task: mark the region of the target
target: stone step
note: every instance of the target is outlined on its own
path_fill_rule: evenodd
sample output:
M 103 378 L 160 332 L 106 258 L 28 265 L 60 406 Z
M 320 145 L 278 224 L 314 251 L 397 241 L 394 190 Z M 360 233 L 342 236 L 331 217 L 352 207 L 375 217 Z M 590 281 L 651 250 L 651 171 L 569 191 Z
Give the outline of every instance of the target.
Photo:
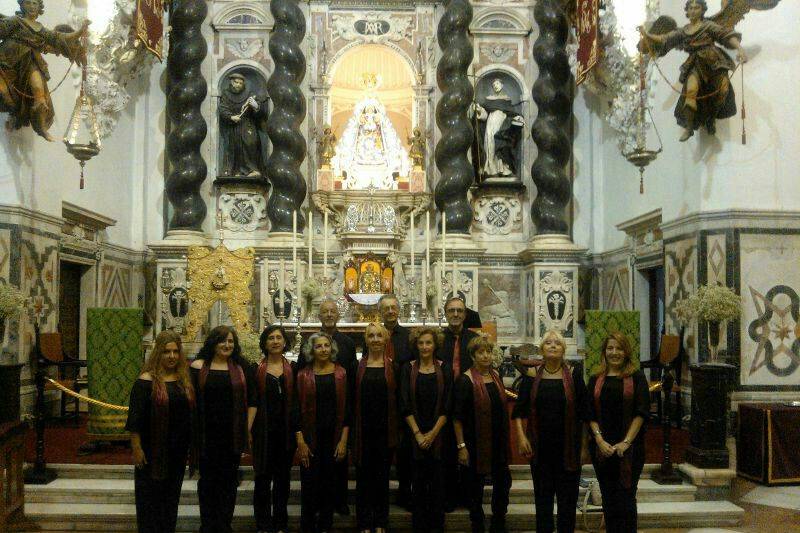
M 135 506 L 131 504 L 49 503 L 26 503 L 26 516 L 40 526 L 42 531 L 53 533 L 135 532 Z M 744 510 L 731 503 L 723 501 L 689 502 L 667 502 L 639 503 L 639 529 L 670 527 L 674 528 L 738 526 L 742 522 Z M 510 504 L 508 510 L 507 523 L 510 531 L 517 532 L 531 531 L 535 522 L 534 506 L 530 504 Z M 199 527 L 199 507 L 195 505 L 180 505 L 177 532 L 195 532 Z M 245 505 L 236 505 L 232 529 L 236 532 L 252 532 L 255 526 L 252 516 L 252 507 Z M 410 531 L 412 517 L 402 509 L 392 506 L 390 510 L 390 529 L 394 531 Z M 460 509 L 447 516 L 446 530 L 463 532 L 470 530 L 468 513 Z M 355 527 L 355 517 L 335 516 L 335 530 L 350 530 Z M 290 529 L 297 528 L 300 510 L 298 505 L 289 505 Z M 598 528 L 601 513 L 596 509 L 587 514 L 588 526 Z M 578 512 L 579 525 L 583 525 L 583 516 Z M 488 504 L 485 508 L 487 515 L 491 512 Z
M 30 485 L 26 487 L 26 501 L 32 503 L 71 503 L 79 493 L 81 503 L 92 504 L 135 504 L 133 480 L 59 478 L 47 485 Z M 638 502 L 660 502 L 691 501 L 695 500 L 696 487 L 689 484 L 660 486 L 650 479 L 642 479 L 639 484 L 638 493 Z M 533 502 L 533 482 L 529 480 L 514 480 L 510 492 L 510 502 L 522 504 Z M 181 499 L 181 505 L 198 505 L 197 481 L 193 479 L 184 481 Z M 243 504 L 251 502 L 253 497 L 254 481 L 245 480 L 239 485 L 237 501 Z M 290 491 L 290 503 L 300 504 L 300 481 L 292 481 Z M 352 505 L 355 501 L 356 481 L 349 481 L 349 500 Z M 492 487 L 487 487 L 484 492 L 484 503 L 491 502 Z M 394 494 L 397 489 L 397 481 L 390 481 L 390 493 Z M 586 489 L 581 489 L 582 496 Z

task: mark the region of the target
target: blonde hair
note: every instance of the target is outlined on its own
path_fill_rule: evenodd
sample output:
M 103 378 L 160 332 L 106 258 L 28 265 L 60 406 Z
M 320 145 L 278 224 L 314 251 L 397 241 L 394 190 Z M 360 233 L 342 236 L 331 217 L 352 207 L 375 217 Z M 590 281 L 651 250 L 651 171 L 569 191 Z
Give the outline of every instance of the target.
M 629 339 L 626 335 L 619 331 L 613 331 L 604 340 L 601 347 L 601 360 L 598 369 L 595 373 L 597 375 L 602 375 L 607 373 L 609 367 L 606 355 L 607 346 L 611 340 L 615 340 L 625 355 L 625 359 L 622 370 L 620 374 L 623 377 L 631 376 L 637 369 L 632 358 L 632 347 Z
M 184 391 L 188 397 L 193 398 L 194 392 L 189 374 L 189 363 L 183 351 L 181 338 L 179 334 L 172 330 L 163 330 L 156 336 L 153 348 L 149 356 L 142 367 L 142 373 L 149 373 L 153 381 L 163 385 L 163 376 L 162 360 L 168 344 L 175 343 L 178 349 L 179 357 L 176 367 L 177 382 Z
M 545 341 L 551 338 L 555 339 L 562 349 L 562 358 L 566 353 L 567 346 L 566 341 L 563 335 L 559 330 L 552 329 L 545 332 L 541 338 L 540 349 L 541 351 L 541 346 L 543 346 Z
M 483 349 L 491 353 L 492 353 L 496 345 L 486 336 L 482 335 L 478 335 L 478 336 L 470 340 L 467 346 L 467 352 L 472 356 L 480 350 Z
M 375 329 L 381 332 L 382 337 L 383 336 L 384 340 L 388 342 L 390 336 L 388 331 L 381 323 L 377 322 L 370 322 L 366 327 L 364 331 L 364 340 L 367 341 L 367 334 L 370 329 Z

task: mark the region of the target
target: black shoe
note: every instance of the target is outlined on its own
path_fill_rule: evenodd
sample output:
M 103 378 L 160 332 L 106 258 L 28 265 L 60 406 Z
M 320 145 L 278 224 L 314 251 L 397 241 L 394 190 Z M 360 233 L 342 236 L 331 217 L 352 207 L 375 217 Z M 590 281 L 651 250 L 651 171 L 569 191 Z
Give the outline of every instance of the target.
M 492 520 L 490 524 L 490 530 L 489 528 L 490 533 L 507 533 L 507 529 L 505 519 L 501 520 Z
M 350 516 L 350 510 L 348 505 L 346 504 L 341 504 L 343 505 L 338 505 L 335 509 L 336 514 L 343 516 Z

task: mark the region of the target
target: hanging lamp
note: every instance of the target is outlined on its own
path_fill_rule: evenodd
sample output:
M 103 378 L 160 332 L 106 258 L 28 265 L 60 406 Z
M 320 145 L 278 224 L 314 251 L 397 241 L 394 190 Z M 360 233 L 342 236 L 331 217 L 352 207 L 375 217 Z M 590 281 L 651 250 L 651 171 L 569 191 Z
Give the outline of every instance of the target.
M 644 53 L 639 53 L 639 104 L 637 124 L 636 147 L 631 151 L 623 154 L 626 160 L 638 168 L 640 175 L 640 194 L 644 193 L 644 185 L 643 178 L 645 169 L 650 163 L 656 159 L 663 149 L 663 144 L 659 133 L 651 112 L 647 104 L 646 75 L 646 57 Z M 647 150 L 645 123 L 647 114 L 658 138 L 659 146 L 657 150 Z

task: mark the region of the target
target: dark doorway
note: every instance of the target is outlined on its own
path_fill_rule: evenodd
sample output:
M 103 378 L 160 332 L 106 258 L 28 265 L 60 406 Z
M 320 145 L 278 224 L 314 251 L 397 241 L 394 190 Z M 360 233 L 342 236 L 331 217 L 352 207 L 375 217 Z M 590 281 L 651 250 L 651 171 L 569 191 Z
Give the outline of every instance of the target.
M 68 358 L 79 359 L 80 349 L 81 277 L 87 268 L 81 264 L 62 261 L 60 265 L 59 317 L 58 329 L 61 334 L 64 355 Z

